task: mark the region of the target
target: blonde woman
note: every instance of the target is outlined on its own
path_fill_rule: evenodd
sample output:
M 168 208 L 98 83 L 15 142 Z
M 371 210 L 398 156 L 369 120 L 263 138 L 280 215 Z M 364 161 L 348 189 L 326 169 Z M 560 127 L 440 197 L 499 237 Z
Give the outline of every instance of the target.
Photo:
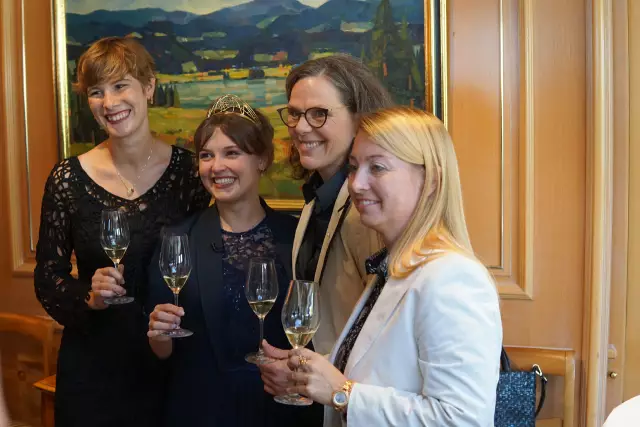
M 367 267 L 376 274 L 358 302 L 329 359 L 305 349 L 291 351 L 288 363 L 291 369 L 299 368 L 289 376 L 292 384 L 288 391 L 301 393 L 325 405 L 325 426 L 351 425 L 356 426 L 493 426 L 502 332 L 498 297 L 492 278 L 473 253 L 466 228 L 457 162 L 451 139 L 442 123 L 427 112 L 402 107 L 379 111 L 363 118 L 349 161 L 349 190 L 362 222 L 382 235 L 386 248 L 368 260 Z

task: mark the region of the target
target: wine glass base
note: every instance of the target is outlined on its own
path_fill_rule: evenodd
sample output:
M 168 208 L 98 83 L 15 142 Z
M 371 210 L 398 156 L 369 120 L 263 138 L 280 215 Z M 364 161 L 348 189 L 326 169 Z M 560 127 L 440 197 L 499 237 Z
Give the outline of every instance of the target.
M 104 303 L 108 305 L 119 305 L 126 304 L 130 303 L 134 301 L 134 298 L 130 296 L 117 296 L 119 297 L 104 298 Z
M 245 356 L 245 360 L 250 363 L 257 365 L 264 365 L 274 363 L 276 360 L 260 354 L 258 353 L 250 353 Z
M 194 334 L 193 333 L 193 332 L 187 329 L 177 328 L 179 329 L 175 329 L 163 332 L 162 335 L 165 336 L 173 338 L 177 338 L 188 337 Z
M 274 396 L 274 400 L 279 403 L 288 405 L 297 406 L 309 406 L 313 404 L 313 400 L 305 397 L 298 394 L 291 394 L 287 395 L 279 396 Z

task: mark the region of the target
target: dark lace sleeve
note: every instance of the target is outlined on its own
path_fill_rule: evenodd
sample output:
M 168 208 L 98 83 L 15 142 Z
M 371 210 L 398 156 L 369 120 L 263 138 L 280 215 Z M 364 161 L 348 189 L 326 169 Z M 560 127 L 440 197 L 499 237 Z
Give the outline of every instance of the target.
M 36 252 L 36 266 L 34 274 L 34 283 L 36 296 L 48 314 L 62 325 L 67 326 L 84 322 L 88 307 L 85 301 L 90 287 L 90 283 L 82 283 L 71 275 L 72 266 L 70 260 L 73 249 L 73 242 L 71 234 L 71 193 L 69 183 L 69 174 L 68 161 L 64 161 L 53 169 L 46 183 L 42 204 L 39 234 Z

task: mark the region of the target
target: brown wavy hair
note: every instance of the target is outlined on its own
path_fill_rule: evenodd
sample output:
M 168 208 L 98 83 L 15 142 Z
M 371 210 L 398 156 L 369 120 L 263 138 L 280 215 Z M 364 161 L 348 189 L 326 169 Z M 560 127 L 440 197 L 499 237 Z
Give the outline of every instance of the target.
M 146 89 L 155 77 L 156 69 L 155 62 L 150 54 L 138 41 L 131 37 L 106 37 L 95 42 L 82 54 L 77 63 L 77 82 L 73 84 L 73 88 L 76 93 L 86 93 L 87 89 L 103 82 L 113 82 L 121 79 L 128 74 L 137 79 Z
M 357 116 L 384 108 L 392 107 L 394 103 L 391 95 L 365 64 L 352 56 L 341 54 L 314 59 L 305 62 L 291 71 L 286 80 L 286 90 L 287 100 L 289 100 L 293 89 L 296 83 L 308 77 L 324 76 L 330 81 L 340 94 L 341 100 L 351 113 Z M 311 175 L 311 171 L 306 170 L 300 163 L 300 156 L 293 143 L 289 156 L 289 162 L 292 168 L 292 175 L 294 179 L 306 179 Z

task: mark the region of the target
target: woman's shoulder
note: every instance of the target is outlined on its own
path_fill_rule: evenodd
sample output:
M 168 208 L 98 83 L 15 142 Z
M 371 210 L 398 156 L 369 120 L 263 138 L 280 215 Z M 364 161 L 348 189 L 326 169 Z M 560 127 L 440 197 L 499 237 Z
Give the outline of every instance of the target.
M 184 234 L 190 235 L 191 231 L 205 213 L 209 211 L 213 207 L 209 207 L 209 208 L 198 211 L 188 216 L 173 224 L 164 226 L 161 232 L 161 235 L 165 233 Z
M 270 208 L 267 210 L 268 224 L 272 232 L 278 241 L 285 243 L 292 243 L 295 235 L 298 219 L 291 215 L 284 212 L 277 211 Z
M 488 284 L 495 288 L 493 281 L 487 269 L 480 261 L 473 257 L 463 253 L 451 250 L 434 250 L 430 255 L 430 259 L 418 267 L 409 277 L 413 276 L 420 279 L 429 279 L 426 281 L 418 280 L 423 283 L 436 282 L 445 282 L 462 280 L 466 282 L 480 282 Z
M 178 158 L 181 162 L 186 163 L 194 164 L 196 158 L 195 153 L 185 148 L 176 145 L 172 145 L 172 151 L 174 156 Z
M 50 171 L 45 188 L 48 191 L 52 191 L 61 192 L 59 191 L 69 192 L 76 187 L 72 184 L 83 180 L 86 175 L 81 167 L 77 155 L 63 159 L 55 164 Z
M 51 168 L 49 176 L 58 179 L 67 179 L 71 178 L 71 174 L 75 174 L 77 171 L 77 166 L 79 165 L 78 156 L 72 156 L 59 161 Z

